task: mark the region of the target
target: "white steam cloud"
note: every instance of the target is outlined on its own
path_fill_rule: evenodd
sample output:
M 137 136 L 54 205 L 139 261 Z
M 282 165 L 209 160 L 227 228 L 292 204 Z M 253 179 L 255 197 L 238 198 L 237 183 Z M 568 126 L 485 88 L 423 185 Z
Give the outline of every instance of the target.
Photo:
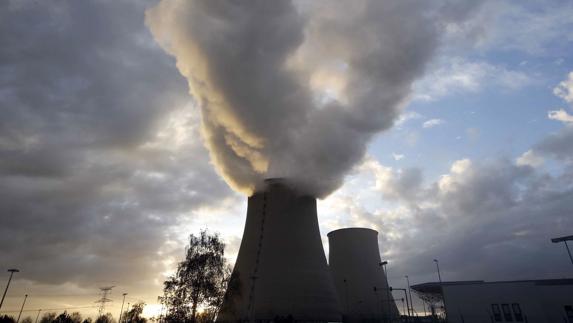
M 344 175 L 363 158 L 367 144 L 374 134 L 392 126 L 409 96 L 413 81 L 422 75 L 438 44 L 438 29 L 435 17 L 425 1 L 402 0 L 398 1 L 365 0 L 357 1 L 288 1 L 248 0 L 234 1 L 212 0 L 164 0 L 147 12 L 147 24 L 160 45 L 176 58 L 179 71 L 187 78 L 191 92 L 201 110 L 203 135 L 216 168 L 233 188 L 250 194 L 266 177 L 289 177 L 308 193 L 320 197 L 325 196 L 341 185 Z

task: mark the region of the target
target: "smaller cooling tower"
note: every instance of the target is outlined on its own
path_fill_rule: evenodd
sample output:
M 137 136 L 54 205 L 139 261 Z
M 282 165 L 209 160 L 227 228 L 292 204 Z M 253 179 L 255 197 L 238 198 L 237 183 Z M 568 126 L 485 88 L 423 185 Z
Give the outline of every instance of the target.
M 337 290 L 346 322 L 393 322 L 399 315 L 397 308 L 388 285 L 387 278 L 382 267 L 377 238 L 378 232 L 372 229 L 360 228 L 346 228 L 333 231 L 328 234 L 329 242 L 329 263 L 335 286 Z

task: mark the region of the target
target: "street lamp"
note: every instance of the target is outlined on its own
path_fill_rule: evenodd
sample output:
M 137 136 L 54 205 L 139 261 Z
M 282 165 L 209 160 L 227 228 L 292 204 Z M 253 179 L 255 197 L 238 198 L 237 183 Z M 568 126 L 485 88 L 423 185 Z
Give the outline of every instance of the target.
M 405 277 L 407 281 L 408 291 L 410 302 L 411 311 L 411 315 L 414 316 L 414 311 L 412 298 L 411 294 L 411 290 L 409 280 L 409 276 L 407 275 L 405 275 Z
M 403 291 L 405 295 L 406 301 L 406 305 L 409 309 L 410 303 L 409 305 L 407 291 L 405 288 L 397 288 L 389 287 L 388 289 L 391 291 L 398 290 Z M 408 313 L 407 320 L 408 323 L 410 321 L 410 317 Z
M 387 296 L 386 300 L 387 306 L 387 316 L 389 322 L 391 318 L 391 313 L 390 306 L 391 308 L 390 297 L 390 292 L 389 288 L 386 288 L 386 292 Z M 379 263 L 379 267 L 382 267 L 383 269 L 386 280 L 387 286 L 389 286 L 387 270 L 386 264 L 387 266 L 388 262 L 389 261 L 383 261 Z
M 437 271 L 440 284 L 440 288 L 442 292 L 442 297 L 444 313 L 446 322 L 448 321 L 448 317 L 446 307 L 445 294 L 443 290 L 442 283 L 441 275 L 440 274 L 439 263 L 437 259 L 432 260 L 436 263 Z
M 440 284 L 442 283 L 441 275 L 440 274 L 439 261 L 437 259 L 433 259 L 433 260 L 436 264 L 438 276 Z
M 21 315 L 25 305 L 28 295 L 26 294 L 20 310 L 16 323 L 19 323 Z
M 36 323 L 37 323 L 42 310 L 43 309 L 39 309 L 38 312 L 35 322 Z
M 551 240 L 553 243 L 557 243 L 564 242 L 565 245 L 570 259 L 572 264 L 573 264 L 573 257 L 567 243 L 567 241 L 569 241 L 573 240 L 573 234 L 572 236 L 568 236 L 556 238 L 551 239 Z
M 17 269 L 8 269 L 8 272 L 10 272 L 10 276 L 4 292 L 1 300 L 0 301 L 0 309 L 2 308 L 2 304 L 3 304 L 6 294 L 10 284 L 13 274 L 19 272 L 19 270 Z
M 122 294 L 123 296 L 122 305 L 120 311 L 119 319 L 118 322 L 121 323 L 122 314 L 123 312 L 123 308 L 125 300 L 125 298 L 127 294 L 128 293 L 124 293 Z

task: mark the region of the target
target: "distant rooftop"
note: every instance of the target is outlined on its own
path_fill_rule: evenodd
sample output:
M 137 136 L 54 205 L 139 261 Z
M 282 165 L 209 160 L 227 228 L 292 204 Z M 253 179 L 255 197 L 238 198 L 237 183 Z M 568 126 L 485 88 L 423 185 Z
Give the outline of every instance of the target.
M 424 293 L 441 294 L 441 286 L 457 286 L 466 285 L 497 284 L 520 283 L 532 283 L 536 285 L 573 285 L 573 278 L 564 278 L 560 279 L 549 279 L 527 280 L 501 281 L 496 281 L 488 282 L 481 280 L 468 281 L 464 281 L 436 282 L 431 282 L 414 285 L 410 287 L 417 292 Z

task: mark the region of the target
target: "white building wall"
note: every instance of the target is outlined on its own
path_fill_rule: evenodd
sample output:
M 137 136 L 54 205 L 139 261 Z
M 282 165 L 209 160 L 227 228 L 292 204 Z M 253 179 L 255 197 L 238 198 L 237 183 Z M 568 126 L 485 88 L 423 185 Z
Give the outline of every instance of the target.
M 568 305 L 573 307 L 573 285 L 537 285 L 537 290 L 540 306 L 548 322 L 567 322 L 566 314 L 564 308 Z M 573 323 L 573 319 L 569 319 L 569 323 Z
M 542 286 L 537 285 L 533 282 L 500 282 L 496 283 L 484 283 L 461 285 L 447 285 L 443 287 L 446 309 L 448 317 L 448 322 L 453 323 L 514 322 L 518 322 L 514 316 L 513 309 L 511 314 L 512 320 L 506 320 L 502 310 L 501 321 L 496 321 L 492 309 L 492 304 L 498 304 L 501 310 L 502 304 L 508 304 L 511 310 L 512 304 L 519 304 L 524 320 L 520 322 L 538 323 L 549 323 L 560 322 L 573 323 L 566 320 L 564 305 L 573 305 L 573 285 L 564 285 Z

